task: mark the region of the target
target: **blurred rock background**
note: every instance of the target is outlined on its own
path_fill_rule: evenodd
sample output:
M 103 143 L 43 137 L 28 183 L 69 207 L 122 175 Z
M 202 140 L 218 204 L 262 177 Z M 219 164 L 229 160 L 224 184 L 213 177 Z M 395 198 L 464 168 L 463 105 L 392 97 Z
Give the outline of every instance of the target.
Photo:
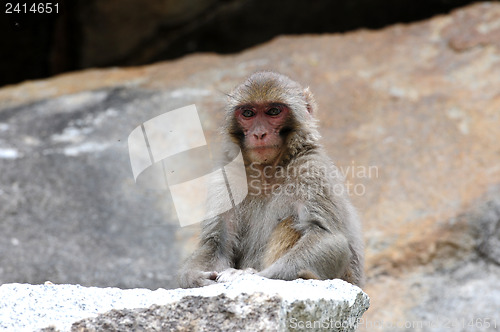
M 363 317 L 361 331 L 500 331 L 500 138 L 500 2 L 479 2 L 417 22 L 378 21 L 378 4 L 387 17 L 406 10 L 393 2 L 356 1 L 332 11 L 331 18 L 342 17 L 338 32 L 365 25 L 372 28 L 340 33 L 282 36 L 236 54 L 196 54 L 144 66 L 85 70 L 0 88 L 0 282 L 53 283 L 77 283 L 89 286 L 176 288 L 175 275 L 179 262 L 195 248 L 197 226 L 179 228 L 168 190 L 134 183 L 128 157 L 127 136 L 135 127 L 155 116 L 191 104 L 196 104 L 209 142 L 215 140 L 225 93 L 255 70 L 274 69 L 310 86 L 318 102 L 323 143 L 337 164 L 345 170 L 363 221 L 368 279 L 365 290 L 371 298 L 371 307 Z M 139 17 L 125 25 L 116 24 L 119 10 L 111 10 L 113 2 L 75 2 L 87 9 L 69 9 L 64 15 L 78 15 L 94 22 L 80 25 L 78 55 L 65 57 L 76 62 L 70 69 L 92 66 L 127 65 L 158 60 L 174 45 L 178 54 L 190 51 L 177 45 L 218 44 L 203 33 L 237 33 L 250 36 L 246 47 L 270 38 L 257 37 L 248 26 L 280 25 L 281 19 L 306 10 L 291 6 L 277 17 L 239 14 L 237 22 L 216 20 L 219 12 L 238 10 L 239 1 L 201 2 L 188 12 L 181 10 L 171 17 L 198 26 L 202 12 L 213 27 L 199 30 L 200 43 L 188 43 L 187 34 L 175 39 L 168 32 L 156 30 L 154 21 Z M 146 1 L 151 16 L 167 17 L 166 13 Z M 310 32 L 320 32 L 327 19 L 320 17 Z M 452 7 L 452 2 L 433 2 L 441 10 Z M 361 16 L 350 21 L 341 14 L 355 12 Z M 218 51 L 214 48 L 196 47 L 192 50 Z M 241 2 L 250 8 L 261 2 Z M 125 0 L 123 8 L 139 3 Z M 300 33 L 296 30 L 277 30 L 281 33 Z M 236 51 L 227 45 L 221 52 Z M 137 36 L 150 30 L 149 38 Z M 3 57 L 1 66 L 11 66 Z M 31 56 L 19 51 L 19 58 Z M 138 9 L 127 15 L 139 16 Z

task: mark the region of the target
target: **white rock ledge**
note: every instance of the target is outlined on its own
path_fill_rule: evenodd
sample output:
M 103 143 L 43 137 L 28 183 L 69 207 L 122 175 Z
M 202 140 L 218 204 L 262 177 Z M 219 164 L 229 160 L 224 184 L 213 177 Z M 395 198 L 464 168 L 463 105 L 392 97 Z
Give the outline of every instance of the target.
M 201 331 L 226 331 L 230 330 L 251 331 L 327 330 L 336 331 L 355 331 L 356 322 L 369 307 L 369 298 L 361 289 L 341 280 L 329 280 L 325 281 L 307 280 L 284 281 L 267 279 L 251 275 L 246 275 L 234 282 L 194 289 L 156 290 L 83 287 L 78 285 L 51 285 L 7 284 L 0 286 L 0 331 L 33 331 L 47 328 L 46 331 L 174 331 L 178 330 Z

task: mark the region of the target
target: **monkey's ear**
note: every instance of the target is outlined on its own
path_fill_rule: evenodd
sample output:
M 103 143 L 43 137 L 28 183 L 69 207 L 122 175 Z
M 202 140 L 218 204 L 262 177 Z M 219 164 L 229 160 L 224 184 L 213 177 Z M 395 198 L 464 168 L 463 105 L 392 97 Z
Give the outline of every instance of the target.
M 309 87 L 308 86 L 305 90 L 304 88 L 304 95 L 306 103 L 306 106 L 309 113 L 312 114 L 316 113 L 317 109 L 317 105 L 316 103 L 313 95 L 309 89 Z

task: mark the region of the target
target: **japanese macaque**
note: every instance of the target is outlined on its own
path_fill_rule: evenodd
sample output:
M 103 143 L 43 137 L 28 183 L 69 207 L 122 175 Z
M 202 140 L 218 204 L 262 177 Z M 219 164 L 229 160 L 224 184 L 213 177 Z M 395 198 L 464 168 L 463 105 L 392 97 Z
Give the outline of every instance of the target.
M 243 201 L 232 209 L 204 222 L 199 247 L 185 263 L 180 272 L 179 281 L 181 287 L 195 287 L 230 281 L 244 273 L 253 273 L 267 278 L 289 280 L 298 278 L 329 279 L 339 278 L 362 287 L 364 280 L 364 253 L 360 225 L 357 214 L 350 202 L 340 173 L 327 156 L 318 141 L 320 137 L 314 116 L 317 110 L 317 106 L 310 91 L 284 75 L 271 72 L 259 72 L 252 75 L 242 84 L 229 94 L 223 131 L 229 145 L 236 144 L 241 149 L 246 169 L 248 194 Z

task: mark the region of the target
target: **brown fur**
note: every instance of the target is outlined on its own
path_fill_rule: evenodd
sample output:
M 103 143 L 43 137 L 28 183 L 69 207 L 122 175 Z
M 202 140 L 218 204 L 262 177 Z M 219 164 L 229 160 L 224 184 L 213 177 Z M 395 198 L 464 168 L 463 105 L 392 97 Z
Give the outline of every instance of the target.
M 271 265 L 279 258 L 283 256 L 286 252 L 296 244 L 301 235 L 299 232 L 292 227 L 293 219 L 292 217 L 288 217 L 279 223 L 274 230 L 270 237 L 266 251 L 263 261 L 263 267 L 267 267 Z
M 313 279 L 318 280 L 320 279 L 319 276 L 318 276 L 312 272 L 307 270 L 302 270 L 298 272 L 298 278 L 305 279 Z

